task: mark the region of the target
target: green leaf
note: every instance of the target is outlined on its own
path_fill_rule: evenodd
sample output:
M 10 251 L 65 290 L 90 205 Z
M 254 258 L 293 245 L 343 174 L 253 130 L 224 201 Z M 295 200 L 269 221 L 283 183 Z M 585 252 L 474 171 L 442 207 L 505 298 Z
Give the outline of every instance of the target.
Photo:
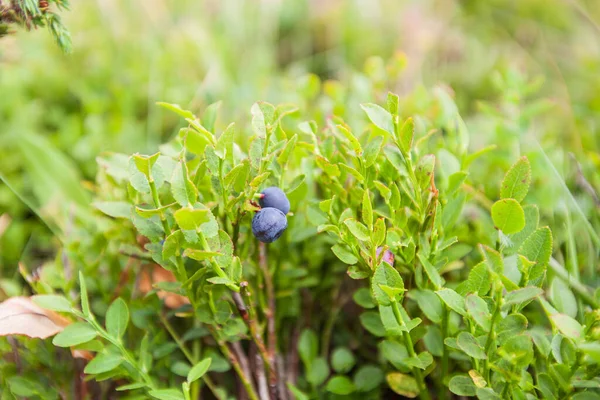
M 371 289 L 373 297 L 379 305 L 390 305 L 392 301 L 401 301 L 401 296 L 396 296 L 391 300 L 390 296 L 381 286 L 386 286 L 392 288 L 399 289 L 400 291 L 404 291 L 404 284 L 402 278 L 396 270 L 386 262 L 382 262 L 376 269 L 371 281 Z
M 360 368 L 353 377 L 353 381 L 356 391 L 363 392 L 369 392 L 375 389 L 382 383 L 384 379 L 384 375 L 382 370 L 378 367 L 371 365 L 365 365 Z
M 195 260 L 200 261 L 208 259 L 212 259 L 214 257 L 221 255 L 221 253 L 212 251 L 198 250 L 189 248 L 184 251 L 183 256 L 191 258 Z
M 519 289 L 509 292 L 505 297 L 505 301 L 503 307 L 508 307 L 515 304 L 521 304 L 537 297 L 543 293 L 543 290 L 537 287 L 529 286 L 524 288 Z
M 152 168 L 158 159 L 161 153 L 156 153 L 150 156 L 135 154 L 132 157 L 134 161 L 135 165 L 140 172 L 149 180 L 151 179 L 151 172 Z
M 385 222 L 383 218 L 378 218 L 375 224 L 373 234 L 373 241 L 375 246 L 380 246 L 385 242 L 386 236 L 386 227 Z
M 489 291 L 491 287 L 491 275 L 485 262 L 481 262 L 474 267 L 469 273 L 468 279 L 466 283 L 467 291 L 469 293 L 475 293 L 481 296 L 485 296 Z
M 308 371 L 307 379 L 312 386 L 318 386 L 322 384 L 326 380 L 330 373 L 330 370 L 326 360 L 322 357 L 316 357 L 313 361 Z
M 363 287 L 355 291 L 353 295 L 353 299 L 355 303 L 362 307 L 366 309 L 375 308 L 376 304 L 373 299 L 369 288 Z
M 82 271 L 79 271 L 80 294 L 81 304 L 82 313 L 86 316 L 90 316 L 91 314 L 89 305 L 89 301 L 88 297 L 87 288 L 84 276 Z
M 370 230 L 372 230 L 373 224 L 373 211 L 371 203 L 370 195 L 368 190 L 365 190 L 363 195 L 362 206 L 362 217 L 363 221 Z
M 214 127 L 218 113 L 219 108 L 221 107 L 222 101 L 218 101 L 207 106 L 201 118 L 202 125 L 206 127 L 206 129 L 212 132 L 214 131 Z
M 384 138 L 383 136 L 377 135 L 369 141 L 365 149 L 363 154 L 364 162 L 364 166 L 368 168 L 372 166 L 375 162 L 380 153 Z
M 525 218 L 523 209 L 519 203 L 519 202 L 513 199 L 503 199 L 494 203 L 491 210 L 492 218 L 496 228 L 501 230 L 505 234 L 513 234 L 522 230 L 525 225 Z
M 356 389 L 353 382 L 349 378 L 345 376 L 333 376 L 328 382 L 326 386 L 326 390 L 332 393 L 340 395 L 347 395 L 355 391 Z
M 112 353 L 101 354 L 97 354 L 95 358 L 90 361 L 86 366 L 84 370 L 85 374 L 99 374 L 111 371 L 118 367 L 124 360 L 120 354 Z
M 348 219 L 344 220 L 344 224 L 347 226 L 350 231 L 358 240 L 365 241 L 370 241 L 370 235 L 368 230 L 366 226 L 352 218 Z
M 344 126 L 342 125 L 337 125 L 338 130 L 342 133 L 342 134 L 350 143 L 353 149 L 357 156 L 358 156 L 362 155 L 363 151 L 359 141 L 357 139 L 351 132 L 351 131 Z
M 528 322 L 524 315 L 520 314 L 510 314 L 497 322 L 497 328 L 495 328 L 497 335 L 498 340 L 500 344 L 504 343 L 509 339 L 522 333 L 526 330 Z
M 162 257 L 166 260 L 180 253 L 184 240 L 183 234 L 181 230 L 176 230 L 167 237 L 164 242 L 163 245 Z
M 378 337 L 382 337 L 386 335 L 386 329 L 384 328 L 379 312 L 369 311 L 367 312 L 363 312 L 359 317 L 362 326 L 373 335 Z
M 387 98 L 387 107 L 389 112 L 393 115 L 397 115 L 399 111 L 399 96 L 396 94 L 389 92 L 388 91 Z
M 115 390 L 119 392 L 120 391 L 126 391 L 139 389 L 147 387 L 147 383 L 137 382 L 136 383 L 126 384 L 127 385 L 118 386 Z
M 491 328 L 491 315 L 487 303 L 481 298 L 475 294 L 471 294 L 466 297 L 465 305 L 468 313 L 473 319 L 485 332 L 489 332 Z
M 433 180 L 436 156 L 432 154 L 427 154 L 420 158 L 415 167 L 415 174 L 418 182 L 421 189 L 425 189 L 430 186 Z
M 275 110 L 274 106 L 268 103 L 264 102 L 258 102 L 253 104 L 251 108 L 252 120 L 252 127 L 255 134 L 262 137 L 265 137 L 267 133 L 267 129 L 271 129 L 270 125 L 274 122 Z
M 477 388 L 470 377 L 463 375 L 455 375 L 450 379 L 449 384 L 449 390 L 453 393 L 459 396 L 475 396 Z
M 129 313 L 128 306 L 122 298 L 117 298 L 109 307 L 106 313 L 106 321 L 105 321 L 107 332 L 111 335 L 116 338 L 122 337 L 127 327 L 129 320 Z
M 519 253 L 527 258 L 527 259 L 537 263 L 531 269 L 529 276 L 529 284 L 538 286 L 541 285 L 544 279 L 548 263 L 552 254 L 552 233 L 548 227 L 538 229 L 531 234 L 520 247 Z
M 291 383 L 287 381 L 287 386 L 292 395 L 293 395 L 292 398 L 296 400 L 310 400 L 309 396 L 304 393 L 301 391 Z
M 188 230 L 198 230 L 202 224 L 206 223 L 210 221 L 209 215 L 210 211 L 206 209 L 197 209 L 181 208 L 174 213 L 175 220 L 181 229 Z
M 315 160 L 318 167 L 322 169 L 325 173 L 331 177 L 337 177 L 341 174 L 340 170 L 338 166 L 330 162 L 325 158 L 321 156 L 316 156 Z
M 388 111 L 378 105 L 370 103 L 364 103 L 366 104 L 361 104 L 361 108 L 365 111 L 370 121 L 380 129 L 381 129 L 392 135 L 394 134 L 394 126 L 392 116 Z
M 92 203 L 92 206 L 108 216 L 115 218 L 122 218 L 127 219 L 131 218 L 131 216 L 133 209 L 132 205 L 126 202 L 118 201 L 97 201 Z
M 77 322 L 67 326 L 64 330 L 54 337 L 52 342 L 55 346 L 62 347 L 70 347 L 85 343 L 93 339 L 97 336 L 96 330 L 86 323 L 82 322 Z
M 349 265 L 353 265 L 357 263 L 358 262 L 358 258 L 345 246 L 344 245 L 336 244 L 331 249 L 336 256 L 343 262 Z
M 191 383 L 197 380 L 203 376 L 208 370 L 211 364 L 212 360 L 211 358 L 206 358 L 194 365 L 187 375 L 187 383 Z
M 408 118 L 404 123 L 400 129 L 397 136 L 397 141 L 399 145 L 401 151 L 405 154 L 409 153 L 412 145 L 414 134 L 415 127 L 414 126 L 414 122 L 412 118 Z
M 475 337 L 471 334 L 467 332 L 461 332 L 457 338 L 457 344 L 461 350 L 471 357 L 477 359 L 486 359 L 487 356 L 483 348 L 479 343 Z
M 527 194 L 531 179 L 531 167 L 528 159 L 524 156 L 519 159 L 509 170 L 506 174 L 502 182 L 501 191 L 501 199 L 511 198 L 519 202 L 523 200 Z
M 477 398 L 480 400 L 502 400 L 502 397 L 497 394 L 493 389 L 489 388 L 477 388 L 476 391 Z
M 444 283 L 443 279 L 440 275 L 437 269 L 429 262 L 427 258 L 420 253 L 417 254 L 417 255 L 429 279 L 434 286 L 435 289 L 437 290 L 441 289 Z
M 504 273 L 504 262 L 501 254 L 497 251 L 487 246 L 480 244 L 479 249 L 483 257 L 485 262 L 490 270 L 495 272 L 501 275 Z
M 184 118 L 189 118 L 193 119 L 195 118 L 194 114 L 190 111 L 182 109 L 178 104 L 174 104 L 163 102 L 156 102 L 156 104 L 175 113 Z
M 231 122 L 227 127 L 223 133 L 219 137 L 216 144 L 215 148 L 215 152 L 220 159 L 226 160 L 233 164 L 233 146 L 235 131 L 235 124 Z
M 183 207 L 186 207 L 195 204 L 197 197 L 197 192 L 196 188 L 189 178 L 187 165 L 184 160 L 180 160 L 175 167 L 171 181 L 171 192 L 175 201 Z
M 351 175 L 355 177 L 358 182 L 363 183 L 365 179 L 363 175 L 354 168 L 351 167 L 343 163 L 339 163 L 338 166 L 341 170 L 342 171 Z
M 419 307 L 423 312 L 428 319 L 437 324 L 441 324 L 442 317 L 443 313 L 443 309 L 442 304 L 439 297 L 432 291 L 428 290 L 420 290 L 414 289 L 408 292 L 408 297 L 416 301 Z
M 579 322 L 573 318 L 565 314 L 555 314 L 550 316 L 550 318 L 562 334 L 571 339 L 576 341 L 580 340 L 583 336 L 583 328 Z
M 310 329 L 306 329 L 302 331 L 302 332 L 298 341 L 298 351 L 303 362 L 307 367 L 311 365 L 313 360 L 317 357 L 318 351 L 318 339 L 316 334 Z
M 160 217 L 157 215 L 152 215 L 148 217 L 143 217 L 136 212 L 133 216 L 132 221 L 137 231 L 142 235 L 147 237 L 152 241 L 157 241 L 161 239 L 164 235 L 164 229 L 160 221 Z
M 560 312 L 570 316 L 570 317 L 575 318 L 578 310 L 577 301 L 573 293 L 566 283 L 564 283 L 562 279 L 555 277 L 552 281 L 549 292 L 549 297 L 556 309 Z
M 421 352 L 418 356 L 410 357 L 404 360 L 404 363 L 409 366 L 414 368 L 418 368 L 424 370 L 428 368 L 433 362 L 433 356 L 428 352 Z
M 419 385 L 415 379 L 411 376 L 398 372 L 391 372 L 386 375 L 386 380 L 391 390 L 400 395 L 410 398 L 416 398 L 420 392 Z
M 54 311 L 63 312 L 72 312 L 73 308 L 69 300 L 67 300 L 64 296 L 58 295 L 36 295 L 31 297 L 32 301 L 39 306 L 45 309 Z
M 498 353 L 506 360 L 518 368 L 526 368 L 533 360 L 533 356 L 534 356 L 532 340 L 528 335 L 523 334 L 512 336 L 505 341 L 500 349 L 498 349 Z
M 462 316 L 466 316 L 465 302 L 463 297 L 462 297 L 457 293 L 453 290 L 448 288 L 444 288 L 435 292 L 448 307 Z
M 354 356 L 348 348 L 344 347 L 337 347 L 333 352 L 331 358 L 331 363 L 334 370 L 338 373 L 342 374 L 347 372 L 351 370 L 354 365 L 356 361 Z
M 284 148 L 277 158 L 279 165 L 283 168 L 286 166 L 287 162 L 295 147 L 297 142 L 298 136 L 296 133 L 292 138 L 288 140 Z
M 160 400 L 186 400 L 183 394 L 180 390 L 176 389 L 159 389 L 157 390 L 152 390 L 148 393 L 153 397 Z

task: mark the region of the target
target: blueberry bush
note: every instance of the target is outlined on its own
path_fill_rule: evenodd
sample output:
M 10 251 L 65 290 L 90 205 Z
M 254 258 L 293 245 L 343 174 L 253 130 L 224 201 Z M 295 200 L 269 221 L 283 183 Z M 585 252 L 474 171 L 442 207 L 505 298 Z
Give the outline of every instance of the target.
M 439 87 L 431 94 L 374 94 L 375 103 L 344 104 L 341 84 L 331 81 L 317 86 L 320 104 L 301 107 L 256 102 L 250 110 L 250 123 L 240 129 L 233 123 L 217 129 L 219 102 L 208 107 L 199 116 L 174 104 L 157 103 L 182 118 L 182 128 L 152 155 L 107 153 L 99 156 L 92 209 L 72 205 L 61 238 L 63 249 L 38 277 L 26 276 L 37 295 L 27 299 L 36 314 L 11 313 L 5 301 L 3 318 L 43 318 L 57 326 L 40 337 L 56 336 L 44 346 L 49 369 L 52 359 L 74 358 L 75 364 L 61 363 L 59 368 L 78 370 L 96 382 L 79 382 L 76 389 L 128 398 L 186 399 L 195 398 L 301 399 L 322 398 L 450 398 L 455 395 L 483 399 L 598 398 L 598 298 L 573 274 L 568 243 L 565 260 L 530 193 L 532 183 L 546 172 L 518 151 L 518 137 L 510 144 L 511 164 L 500 181 L 479 180 L 476 170 L 498 150 L 492 147 L 472 148 L 469 134 L 449 91 Z M 60 385 L 47 386 L 5 361 L 2 380 L 9 388 L 5 396 L 57 398 Z M 16 320 L 7 333 L 31 335 L 30 329 Z
M 598 273 L 600 241 L 597 74 L 598 58 L 577 46 L 588 41 L 596 13 L 559 2 L 531 0 L 513 5 L 498 1 L 441 6 L 439 13 L 456 24 L 444 29 L 404 4 L 380 1 L 386 12 L 377 19 L 350 1 L 312 17 L 303 1 L 289 7 L 256 7 L 254 3 L 212 15 L 210 7 L 188 27 L 185 18 L 196 2 L 181 2 L 164 14 L 161 0 L 136 4 L 114 2 L 77 5 L 72 25 L 81 45 L 69 59 L 51 55 L 56 46 L 26 47 L 27 66 L 11 65 L 0 52 L 0 399 L 389 399 L 600 399 L 600 295 Z M 439 39 L 429 54 L 396 38 L 398 9 L 417 42 L 428 43 L 425 30 Z M 66 2 L 0 1 L 0 30 L 7 20 L 5 4 L 48 12 Z M 46 17 L 12 12 L 10 25 L 34 26 Z M 330 50 L 324 24 L 343 31 L 343 39 Z M 192 51 L 203 34 L 219 47 Z M 122 17 L 139 35 L 123 36 Z M 240 47 L 252 54 L 239 67 Z M 248 42 L 248 33 L 261 31 L 260 40 Z M 408 23 L 412 19 L 424 23 L 423 32 Z

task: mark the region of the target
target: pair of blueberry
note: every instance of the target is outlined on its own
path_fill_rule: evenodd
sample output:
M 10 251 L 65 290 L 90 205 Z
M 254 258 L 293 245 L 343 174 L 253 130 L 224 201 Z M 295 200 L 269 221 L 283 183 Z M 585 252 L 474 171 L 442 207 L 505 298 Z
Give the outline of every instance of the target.
M 283 233 L 287 227 L 287 220 L 286 215 L 289 211 L 290 207 L 290 203 L 283 191 L 277 187 L 270 187 L 260 192 L 259 201 L 261 208 L 255 215 L 252 221 L 252 231 L 255 237 L 260 241 L 266 243 L 271 243 L 278 239 Z

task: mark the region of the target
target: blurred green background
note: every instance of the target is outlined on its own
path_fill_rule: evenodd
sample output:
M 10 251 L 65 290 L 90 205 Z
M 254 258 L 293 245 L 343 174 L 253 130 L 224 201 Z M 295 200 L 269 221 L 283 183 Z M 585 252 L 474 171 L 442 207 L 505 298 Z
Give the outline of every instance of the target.
M 375 79 L 390 58 L 405 66 L 394 85 L 381 85 L 381 94 L 391 90 L 404 95 L 444 84 L 452 88 L 457 103 L 471 133 L 471 144 L 475 150 L 494 143 L 499 148 L 480 168 L 479 182 L 500 182 L 501 174 L 514 160 L 505 154 L 530 152 L 534 168 L 535 199 L 550 221 L 565 208 L 576 214 L 586 241 L 594 240 L 589 228 L 598 229 L 598 202 L 593 196 L 600 186 L 600 10 L 597 0 L 495 0 L 481 1 L 419 0 L 409 1 L 387 0 L 215 0 L 145 1 L 79 0 L 62 16 L 73 37 L 73 53 L 65 56 L 45 31 L 21 32 L 0 41 L 0 288 L 5 292 L 20 260 L 52 257 L 57 244 L 45 222 L 52 227 L 62 203 L 68 200 L 87 205 L 92 197 L 86 188 L 96 173 L 96 156 L 105 151 L 150 153 L 177 131 L 178 118 L 154 105 L 156 101 L 175 102 L 198 113 L 214 101 L 223 100 L 219 124 L 245 117 L 254 101 L 301 102 L 316 80 L 336 79 L 361 87 L 360 76 Z M 520 137 L 518 149 L 508 144 L 514 136 Z M 588 271 L 593 275 L 595 257 L 591 257 Z

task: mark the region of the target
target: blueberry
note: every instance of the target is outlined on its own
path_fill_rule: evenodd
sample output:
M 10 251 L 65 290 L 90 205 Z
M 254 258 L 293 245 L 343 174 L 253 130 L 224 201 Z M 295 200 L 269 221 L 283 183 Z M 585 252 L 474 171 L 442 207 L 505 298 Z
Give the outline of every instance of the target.
M 382 258 L 382 261 L 389 263 L 388 264 L 393 266 L 395 257 L 393 253 L 389 250 L 386 250 Z M 382 248 L 383 247 L 378 247 L 376 253 L 377 257 L 379 258 Z
M 290 203 L 285 194 L 282 190 L 277 187 L 271 187 L 264 189 L 261 193 L 259 201 L 260 206 L 264 208 L 267 207 L 272 207 L 277 209 L 286 214 L 290 211 Z
M 260 241 L 266 243 L 270 243 L 278 239 L 283 233 L 287 227 L 287 219 L 284 213 L 279 209 L 271 207 L 264 207 L 256 213 L 252 221 L 252 231 L 255 237 Z

